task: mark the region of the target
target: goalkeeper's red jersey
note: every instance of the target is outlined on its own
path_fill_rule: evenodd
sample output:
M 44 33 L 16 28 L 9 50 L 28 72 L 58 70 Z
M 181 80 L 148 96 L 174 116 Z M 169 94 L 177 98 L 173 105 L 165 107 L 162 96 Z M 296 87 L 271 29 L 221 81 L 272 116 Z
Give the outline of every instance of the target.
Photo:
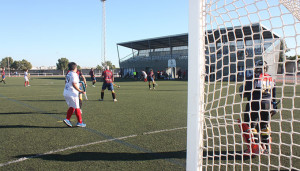
M 105 83 L 113 83 L 113 74 L 110 70 L 106 70 L 104 71 L 103 71 L 102 75 Z

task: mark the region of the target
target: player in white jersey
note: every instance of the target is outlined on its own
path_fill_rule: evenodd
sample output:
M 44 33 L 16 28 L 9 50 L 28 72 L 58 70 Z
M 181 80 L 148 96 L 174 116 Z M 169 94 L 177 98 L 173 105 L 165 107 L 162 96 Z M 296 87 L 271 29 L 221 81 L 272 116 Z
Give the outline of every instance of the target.
M 147 82 L 147 76 L 146 72 L 142 70 L 141 73 L 142 71 L 142 75 L 144 82 Z
M 72 62 L 68 64 L 69 70 L 70 72 L 67 74 L 66 78 L 66 82 L 63 95 L 64 95 L 67 105 L 68 103 L 69 108 L 67 112 L 67 116 L 65 120 L 63 121 L 67 126 L 72 127 L 72 125 L 70 121 L 70 119 L 73 113 L 75 112 L 78 121 L 77 126 L 80 127 L 86 127 L 86 124 L 83 123 L 82 120 L 81 112 L 79 102 L 79 93 L 83 93 L 84 94 L 85 92 L 79 89 L 79 80 L 80 82 L 77 72 L 77 64 L 73 62 Z
M 25 84 L 24 85 L 25 87 L 29 86 L 27 87 L 31 86 L 29 84 L 29 77 L 28 68 L 24 73 Z

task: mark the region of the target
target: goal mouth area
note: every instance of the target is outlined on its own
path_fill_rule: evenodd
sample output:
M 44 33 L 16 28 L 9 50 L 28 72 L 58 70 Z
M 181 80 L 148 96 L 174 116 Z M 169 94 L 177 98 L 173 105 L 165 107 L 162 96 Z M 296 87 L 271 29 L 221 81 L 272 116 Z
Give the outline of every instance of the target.
M 188 111 L 187 166 L 187 170 L 215 170 L 274 170 L 279 169 L 296 170 L 300 169 L 300 83 L 300 25 L 299 16 L 300 0 L 231 0 L 227 1 L 219 0 L 206 0 L 200 1 L 190 0 L 189 25 L 189 68 Z M 257 66 L 257 61 L 262 61 L 261 66 Z M 256 158 L 251 158 L 252 154 L 256 154 Z M 258 72 L 258 67 L 264 68 Z M 244 156 L 249 156 L 245 161 Z

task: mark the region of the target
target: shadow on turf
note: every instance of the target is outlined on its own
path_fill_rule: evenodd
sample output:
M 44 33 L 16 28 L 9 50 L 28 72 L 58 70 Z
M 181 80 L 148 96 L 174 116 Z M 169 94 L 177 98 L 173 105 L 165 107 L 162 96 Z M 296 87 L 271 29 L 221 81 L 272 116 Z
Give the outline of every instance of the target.
M 175 158 L 180 159 L 185 159 L 186 157 L 186 151 L 174 151 L 170 152 L 163 152 L 143 153 L 115 153 L 95 152 L 79 152 L 66 155 L 57 154 L 53 154 L 38 156 L 34 158 L 40 158 L 44 160 L 65 161 L 81 161 L 94 160 L 115 161 L 141 161 L 146 160 L 167 159 Z M 36 156 L 36 154 L 31 154 L 33 155 L 24 155 L 16 156 L 16 158 L 20 158 L 27 157 Z
M 67 113 L 63 112 L 65 113 L 56 113 L 52 112 L 50 113 L 46 112 L 42 113 L 36 112 L 7 112 L 1 113 L 0 111 L 0 115 L 16 115 L 21 114 L 19 115 L 25 114 L 23 115 L 28 114 L 48 114 L 46 115 L 53 114 L 60 114 L 64 115 Z
M 250 158 L 251 157 L 244 156 L 242 155 L 242 151 L 235 151 L 237 152 L 231 151 L 221 151 L 221 154 L 220 151 L 213 151 L 215 152 L 211 151 L 208 152 L 206 151 L 203 152 L 203 157 L 208 158 L 208 160 L 219 160 L 219 159 L 227 161 L 228 160 L 246 160 Z
M 52 100 L 46 99 L 48 100 L 39 99 L 37 100 L 18 100 L 21 101 L 66 101 L 64 100 Z
M 64 126 L 60 127 L 56 127 L 42 126 L 38 126 L 24 125 L 0 125 L 0 129 L 3 128 L 69 128 Z

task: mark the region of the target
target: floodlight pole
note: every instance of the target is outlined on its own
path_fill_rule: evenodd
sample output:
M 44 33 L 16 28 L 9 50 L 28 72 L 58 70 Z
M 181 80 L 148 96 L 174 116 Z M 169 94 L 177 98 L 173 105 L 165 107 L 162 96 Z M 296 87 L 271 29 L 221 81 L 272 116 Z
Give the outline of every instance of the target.
M 102 55 L 101 59 L 102 57 L 102 62 L 105 63 L 106 61 L 106 23 L 105 8 L 105 4 L 106 0 L 101 0 L 102 4 Z

